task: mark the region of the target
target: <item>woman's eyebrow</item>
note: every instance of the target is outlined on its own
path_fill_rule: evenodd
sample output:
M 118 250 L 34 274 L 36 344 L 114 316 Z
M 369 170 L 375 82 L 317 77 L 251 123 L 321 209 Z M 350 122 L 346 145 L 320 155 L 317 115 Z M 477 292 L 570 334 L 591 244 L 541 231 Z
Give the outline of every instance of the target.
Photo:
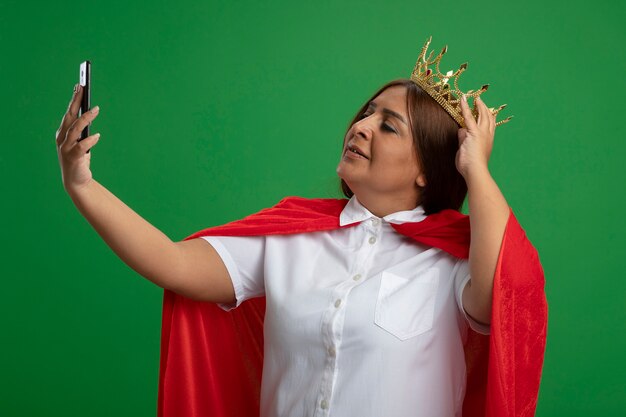
M 383 107 L 382 112 L 385 114 L 387 114 L 395 117 L 402 121 L 406 126 L 408 124 L 407 123 L 403 117 L 398 113 L 392 110 Z M 377 105 L 378 104 L 372 101 L 371 101 L 368 103 L 368 107 L 372 106 L 372 108 L 376 109 Z

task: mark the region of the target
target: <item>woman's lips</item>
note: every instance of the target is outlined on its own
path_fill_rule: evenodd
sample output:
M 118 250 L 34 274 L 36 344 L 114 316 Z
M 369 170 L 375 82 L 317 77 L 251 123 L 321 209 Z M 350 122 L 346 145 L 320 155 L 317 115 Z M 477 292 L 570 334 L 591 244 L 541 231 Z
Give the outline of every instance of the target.
M 359 159 L 366 160 L 368 159 L 359 154 L 348 149 L 346 149 L 345 154 L 346 157 L 348 158 L 355 159 Z

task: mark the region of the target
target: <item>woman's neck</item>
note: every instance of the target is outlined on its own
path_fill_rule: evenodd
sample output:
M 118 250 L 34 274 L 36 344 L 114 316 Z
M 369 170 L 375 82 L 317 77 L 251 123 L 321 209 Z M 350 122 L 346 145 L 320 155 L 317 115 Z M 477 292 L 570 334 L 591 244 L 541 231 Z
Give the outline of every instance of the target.
M 417 199 L 413 197 L 408 198 L 406 197 L 391 197 L 387 196 L 383 197 L 379 195 L 355 195 L 360 204 L 364 206 L 369 211 L 376 216 L 381 218 L 393 213 L 400 211 L 412 210 L 417 207 L 416 203 Z

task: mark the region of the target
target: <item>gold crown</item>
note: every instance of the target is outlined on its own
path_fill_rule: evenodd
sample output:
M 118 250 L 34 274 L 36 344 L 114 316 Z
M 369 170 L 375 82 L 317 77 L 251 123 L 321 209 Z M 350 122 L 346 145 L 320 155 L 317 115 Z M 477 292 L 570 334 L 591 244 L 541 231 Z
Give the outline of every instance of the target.
M 431 35 L 424 45 L 413 70 L 410 79 L 425 91 L 443 107 L 454 119 L 461 127 L 466 127 L 460 105 L 460 101 L 463 95 L 474 98 L 479 96 L 488 89 L 489 84 L 484 85 L 477 91 L 470 90 L 464 93 L 458 88 L 458 78 L 467 68 L 467 63 L 462 64 L 456 72 L 448 71 L 445 75 L 441 73 L 439 67 L 441 58 L 447 51 L 447 44 L 442 50 L 434 59 L 432 59 L 433 51 L 426 57 L 426 52 L 432 39 Z M 496 109 L 488 108 L 495 116 L 507 105 L 505 104 Z M 506 123 L 514 116 L 509 116 L 506 119 L 496 122 L 496 126 Z M 477 108 L 471 108 L 473 117 L 477 120 L 478 116 Z M 453 90 L 447 81 L 454 77 L 453 85 Z M 427 66 L 435 65 L 435 73 Z

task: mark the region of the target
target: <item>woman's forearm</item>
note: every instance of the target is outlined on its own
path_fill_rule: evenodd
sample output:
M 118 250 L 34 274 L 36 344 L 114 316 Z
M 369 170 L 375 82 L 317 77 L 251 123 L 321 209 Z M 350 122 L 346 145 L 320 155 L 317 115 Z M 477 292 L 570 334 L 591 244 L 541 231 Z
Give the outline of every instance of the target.
M 471 280 L 469 292 L 471 300 L 471 306 L 467 306 L 469 314 L 477 320 L 489 324 L 491 317 L 491 306 L 493 283 L 496 266 L 506 226 L 510 212 L 509 206 L 496 183 L 486 167 L 472 171 L 467 176 L 469 211 L 471 234 L 469 261 Z
M 91 180 L 88 185 L 78 190 L 67 190 L 70 197 L 80 212 L 103 239 L 124 262 L 141 275 L 161 287 L 170 289 L 176 285 L 176 280 L 181 274 L 181 259 L 178 248 L 174 242 L 131 209 L 97 181 Z

